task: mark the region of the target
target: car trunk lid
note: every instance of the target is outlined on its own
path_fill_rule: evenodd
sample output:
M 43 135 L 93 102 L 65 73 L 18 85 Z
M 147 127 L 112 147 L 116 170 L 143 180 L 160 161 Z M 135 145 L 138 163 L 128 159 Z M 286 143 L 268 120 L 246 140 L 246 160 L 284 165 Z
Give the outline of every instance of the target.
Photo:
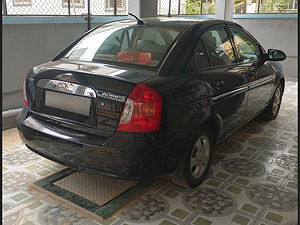
M 133 69 L 129 67 L 120 67 L 97 63 L 93 63 L 64 60 L 60 60 L 43 64 L 32 69 L 31 73 L 28 74 L 26 81 L 26 88 L 27 98 L 31 111 L 38 116 L 52 123 L 74 129 L 82 130 L 82 131 L 96 134 L 103 131 L 111 132 L 115 132 L 126 99 L 135 84 L 146 80 L 155 76 L 155 71 L 151 71 L 138 69 Z

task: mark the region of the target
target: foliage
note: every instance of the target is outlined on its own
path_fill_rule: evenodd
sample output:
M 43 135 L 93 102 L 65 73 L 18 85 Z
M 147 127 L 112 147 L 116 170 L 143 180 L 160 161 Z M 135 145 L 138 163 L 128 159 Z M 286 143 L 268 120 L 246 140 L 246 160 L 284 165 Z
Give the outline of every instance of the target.
M 207 3 L 203 3 L 203 12 L 201 13 L 206 14 L 214 14 L 215 12 L 215 3 L 205 2 Z
M 186 14 L 201 14 L 201 1 L 199 0 L 186 0 L 186 4 L 185 6 L 186 10 Z
M 185 9 L 186 7 L 186 14 L 201 14 L 201 0 L 186 0 Z M 215 12 L 215 3 L 208 2 L 204 2 L 203 0 L 202 7 L 202 14 L 214 14 Z
M 246 1 L 244 0 L 234 0 L 234 10 L 238 9 L 244 4 L 246 4 Z
M 261 4 L 260 9 L 260 13 L 280 13 L 284 12 L 284 11 L 287 7 L 290 2 L 291 4 L 291 0 L 266 0 L 268 1 L 264 4 Z
M 186 0 L 186 4 L 184 6 L 186 10 L 186 14 L 214 14 L 215 12 L 215 4 L 210 1 L 206 0 Z M 262 13 L 283 13 L 287 7 L 289 3 L 292 3 L 292 0 L 266 0 L 266 1 L 263 5 L 261 2 L 259 12 Z M 234 0 L 234 11 L 239 10 L 245 3 L 246 5 L 246 0 Z M 297 13 L 297 9 L 289 11 L 291 13 Z M 201 10 L 201 1 L 202 3 L 202 13 Z

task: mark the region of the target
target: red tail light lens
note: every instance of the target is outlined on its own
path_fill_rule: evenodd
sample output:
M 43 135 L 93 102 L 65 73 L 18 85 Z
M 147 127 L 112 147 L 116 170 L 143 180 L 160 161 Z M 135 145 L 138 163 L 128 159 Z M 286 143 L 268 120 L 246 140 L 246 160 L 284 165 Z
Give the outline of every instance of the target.
M 26 95 L 26 83 L 27 73 L 26 73 L 23 84 L 23 96 L 24 104 L 27 108 L 28 107 L 28 103 Z
M 118 61 L 121 62 L 131 63 L 138 64 L 150 64 L 151 62 L 151 52 L 119 52 L 118 55 Z
M 160 95 L 152 88 L 145 85 L 140 84 L 136 84 L 130 93 L 125 103 L 118 126 L 117 131 L 138 132 L 150 132 L 159 130 L 160 121 L 161 117 L 162 103 L 162 99 Z

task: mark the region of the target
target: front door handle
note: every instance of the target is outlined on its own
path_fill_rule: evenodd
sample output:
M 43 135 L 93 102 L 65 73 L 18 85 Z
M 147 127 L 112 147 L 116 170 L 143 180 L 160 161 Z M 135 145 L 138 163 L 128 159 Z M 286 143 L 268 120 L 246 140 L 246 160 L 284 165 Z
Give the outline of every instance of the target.
M 214 82 L 211 84 L 211 87 L 218 87 L 223 85 L 224 83 L 224 81 L 219 80 Z

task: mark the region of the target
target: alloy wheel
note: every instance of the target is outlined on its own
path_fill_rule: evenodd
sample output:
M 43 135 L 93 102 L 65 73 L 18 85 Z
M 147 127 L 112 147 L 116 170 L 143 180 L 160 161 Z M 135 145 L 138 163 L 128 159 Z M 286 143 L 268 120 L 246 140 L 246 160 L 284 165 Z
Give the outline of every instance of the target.
M 196 142 L 193 148 L 192 155 L 191 153 L 190 167 L 191 175 L 196 179 L 202 176 L 208 165 L 210 156 L 210 142 L 209 138 L 205 135 L 202 135 Z
M 281 91 L 282 90 L 278 87 L 276 90 L 274 95 L 272 109 L 273 115 L 276 115 L 278 111 L 280 103 Z

